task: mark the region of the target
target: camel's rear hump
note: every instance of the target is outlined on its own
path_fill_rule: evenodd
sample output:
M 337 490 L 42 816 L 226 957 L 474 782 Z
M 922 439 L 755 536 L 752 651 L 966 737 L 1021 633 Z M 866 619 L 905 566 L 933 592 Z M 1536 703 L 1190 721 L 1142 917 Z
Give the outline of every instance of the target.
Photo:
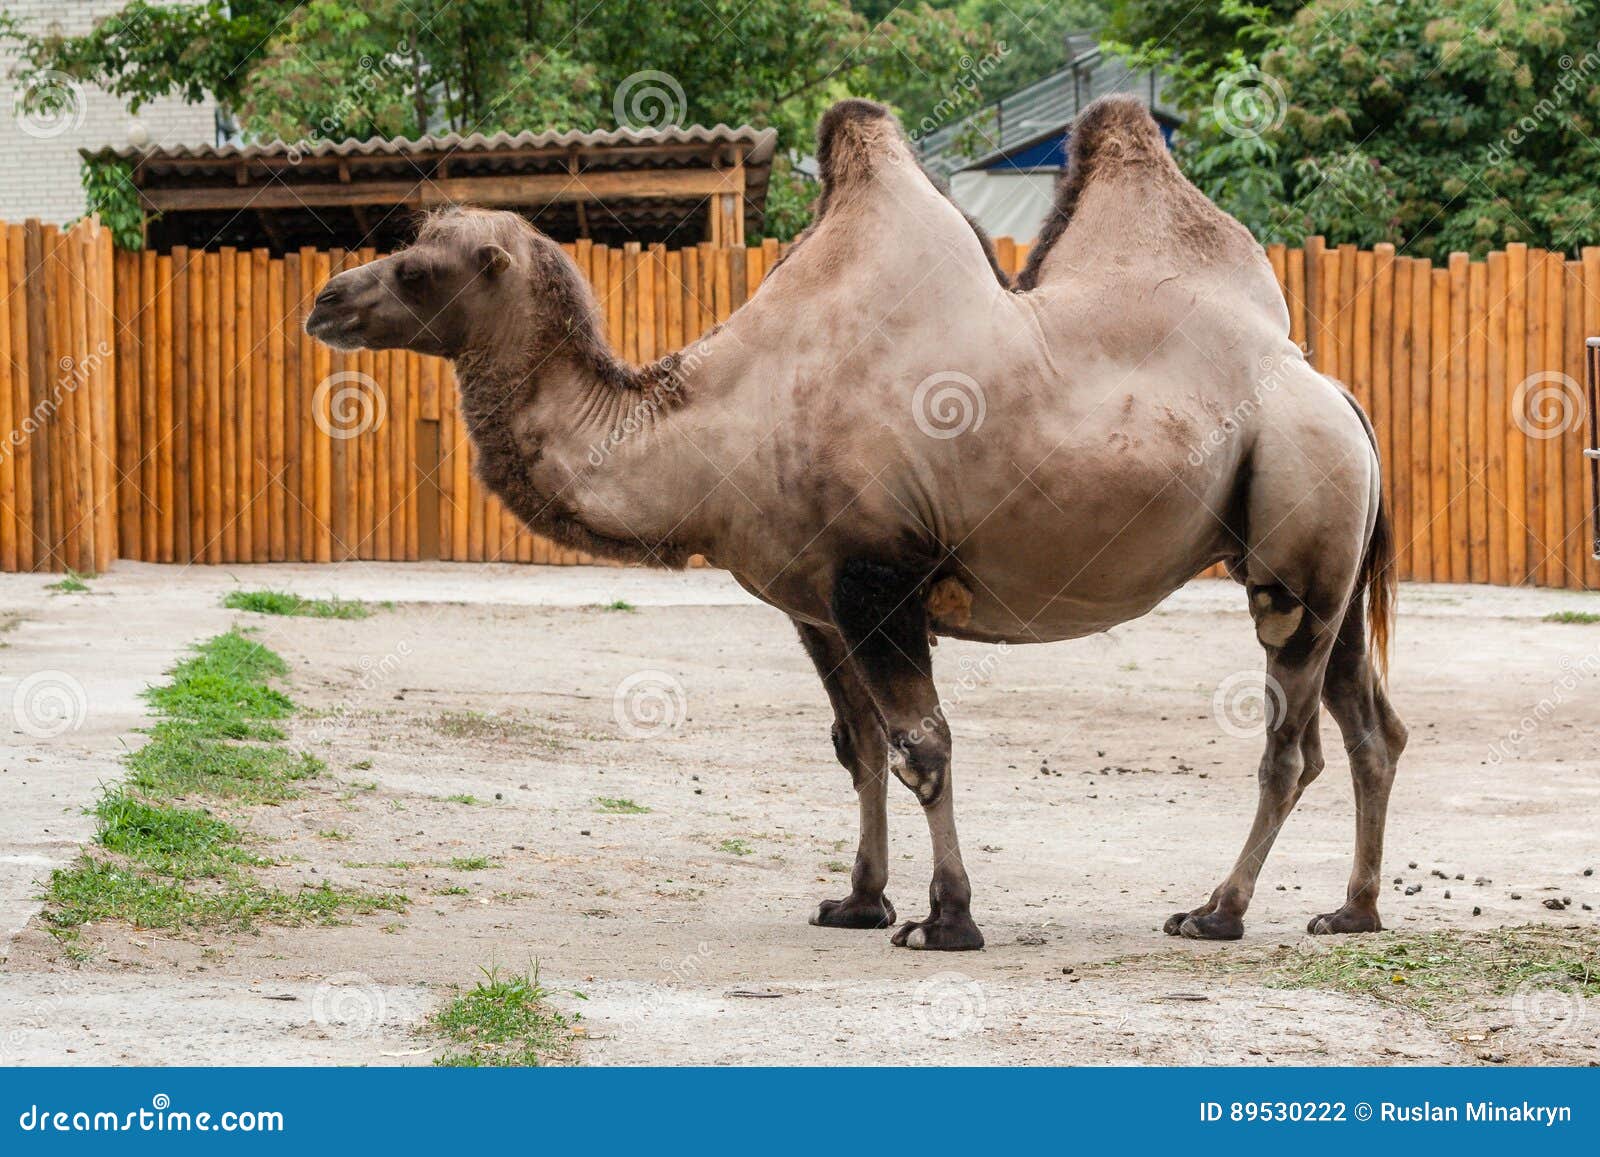
M 1058 186 L 1054 204 L 1017 287 L 1027 290 L 1061 275 L 1045 269 L 1051 254 L 1060 246 L 1079 268 L 1101 257 L 1147 256 L 1154 259 L 1169 258 L 1188 267 L 1220 261 L 1235 264 L 1260 252 L 1247 230 L 1221 210 L 1182 175 L 1148 109 L 1135 96 L 1115 95 L 1094 100 L 1072 124 L 1067 170 Z

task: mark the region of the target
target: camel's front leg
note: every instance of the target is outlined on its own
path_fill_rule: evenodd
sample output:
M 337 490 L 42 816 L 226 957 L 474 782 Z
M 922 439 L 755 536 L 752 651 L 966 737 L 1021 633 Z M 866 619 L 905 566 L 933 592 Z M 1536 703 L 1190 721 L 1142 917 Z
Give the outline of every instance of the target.
M 918 592 L 923 576 L 902 569 L 861 561 L 846 562 L 836 582 L 833 598 L 835 622 L 882 721 L 895 757 L 895 774 L 915 792 L 924 809 L 932 841 L 934 865 L 930 893 L 930 914 L 924 921 L 905 923 L 892 938 L 894 945 L 922 949 L 957 950 L 982 948 L 984 941 L 970 914 L 970 885 L 962 862 L 954 819 L 950 767 L 950 732 L 932 679 L 927 614 Z
M 888 867 L 886 795 L 888 744 L 872 700 L 856 674 L 852 660 L 839 634 L 794 620 L 798 633 L 819 673 L 836 715 L 831 735 L 838 760 L 851 774 L 861 809 L 859 845 L 851 875 L 852 891 L 844 900 L 823 900 L 810 918 L 813 925 L 846 928 L 885 928 L 894 925 L 896 910 L 884 894 Z

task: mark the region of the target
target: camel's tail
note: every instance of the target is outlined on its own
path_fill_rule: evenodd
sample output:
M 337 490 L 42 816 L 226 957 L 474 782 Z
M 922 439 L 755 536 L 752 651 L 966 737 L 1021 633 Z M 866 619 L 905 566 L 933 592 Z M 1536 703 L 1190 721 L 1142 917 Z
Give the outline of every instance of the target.
M 1381 468 L 1375 430 L 1358 400 L 1341 386 L 1341 390 L 1361 421 L 1372 446 L 1375 461 L 1379 463 L 1378 508 L 1374 526 L 1361 562 L 1355 597 L 1359 598 L 1365 591 L 1369 649 L 1373 663 L 1382 680 L 1388 676 L 1390 639 L 1397 597 L 1397 578 L 1392 520 L 1388 502 L 1383 495 Z
M 1397 577 L 1395 563 L 1395 548 L 1390 512 L 1380 490 L 1379 506 L 1375 526 L 1362 563 L 1360 580 L 1366 591 L 1370 649 L 1373 662 L 1383 680 L 1387 681 L 1391 630 L 1397 595 Z

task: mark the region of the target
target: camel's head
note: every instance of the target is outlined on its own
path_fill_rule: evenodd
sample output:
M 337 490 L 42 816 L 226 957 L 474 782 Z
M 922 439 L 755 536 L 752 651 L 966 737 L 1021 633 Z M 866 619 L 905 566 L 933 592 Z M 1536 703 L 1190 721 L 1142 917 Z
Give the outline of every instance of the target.
M 529 254 L 537 239 L 533 228 L 515 213 L 458 208 L 431 215 L 424 223 L 415 242 L 405 251 L 335 275 L 323 286 L 305 323 L 306 333 L 336 349 L 404 349 L 454 359 L 519 315 L 527 303 L 526 270 Z

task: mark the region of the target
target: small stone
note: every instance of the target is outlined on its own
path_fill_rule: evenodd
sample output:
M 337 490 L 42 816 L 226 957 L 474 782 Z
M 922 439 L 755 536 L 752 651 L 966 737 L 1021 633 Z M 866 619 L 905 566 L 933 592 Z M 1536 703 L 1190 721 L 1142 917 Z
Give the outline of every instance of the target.
M 1414 861 L 1408 863 L 1408 867 L 1411 869 L 1418 869 L 1418 863 Z
M 1591 867 L 1584 869 L 1583 874 L 1586 877 L 1590 877 L 1594 875 L 1594 868 Z
M 1465 876 L 1461 873 L 1457 873 L 1454 878 L 1459 881 L 1465 881 Z
M 495 800 L 503 800 L 503 794 L 500 792 L 496 792 L 494 796 Z
M 1518 900 L 1522 899 L 1521 893 L 1514 893 L 1516 892 L 1510 894 L 1510 899 L 1514 900 Z
M 580 835 L 585 836 L 589 836 L 591 833 L 589 829 L 580 829 Z
M 1472 916 L 1481 916 L 1482 912 L 1481 907 L 1475 905 L 1472 910 Z
M 1566 906 L 1561 899 L 1552 897 L 1543 901 L 1543 906 L 1549 910 L 1558 911 L 1562 911 Z
M 1452 898 L 1450 890 L 1446 889 L 1443 894 L 1443 898 L 1448 900 Z
M 1403 883 L 1403 877 L 1396 877 L 1392 880 L 1394 884 L 1398 885 Z
M 1418 884 L 1414 884 L 1405 889 L 1405 895 L 1409 896 L 1417 894 L 1422 891 L 1422 885 Z

